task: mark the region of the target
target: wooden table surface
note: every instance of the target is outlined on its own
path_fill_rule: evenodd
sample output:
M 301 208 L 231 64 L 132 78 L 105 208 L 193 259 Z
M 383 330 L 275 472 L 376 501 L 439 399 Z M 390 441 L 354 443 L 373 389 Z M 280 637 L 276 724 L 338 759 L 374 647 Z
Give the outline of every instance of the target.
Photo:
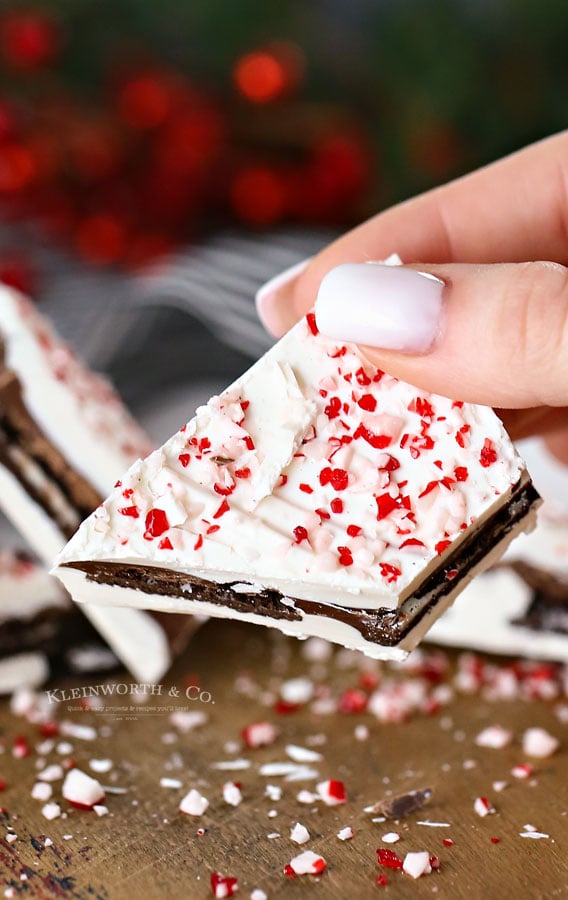
M 568 897 L 568 760 L 564 698 L 489 700 L 479 690 L 470 695 L 457 692 L 438 712 L 414 711 L 405 722 L 381 722 L 371 713 L 326 712 L 327 704 L 361 679 L 356 656 L 343 652 L 322 663 L 306 659 L 305 644 L 255 627 L 216 621 L 204 626 L 163 684 L 164 695 L 119 711 L 131 701 L 110 697 L 104 709 L 77 710 L 78 701 L 57 703 L 58 720 L 96 726 L 94 741 L 59 735 L 52 750 L 38 759 L 37 744 L 45 740 L 25 718 L 15 718 L 5 702 L 0 713 L 0 732 L 6 748 L 0 758 L 0 777 L 7 783 L 0 797 L 4 809 L 0 824 L 0 897 L 142 900 L 191 900 L 212 897 L 210 874 L 215 871 L 239 878 L 238 897 L 248 898 L 255 887 L 272 898 L 368 898 L 379 897 L 420 898 L 431 896 L 493 900 Z M 97 776 L 102 783 L 127 792 L 107 794 L 108 815 L 99 818 L 94 812 L 72 809 L 61 798 L 61 780 L 53 783 L 54 795 L 68 815 L 48 822 L 41 813 L 42 803 L 30 797 L 36 771 L 44 764 L 61 763 L 69 757 L 86 773 L 93 758 L 113 760 L 111 772 Z M 260 764 L 289 760 L 285 749 L 290 743 L 321 752 L 317 778 L 295 782 L 259 774 Z M 389 795 L 428 787 L 434 792 L 430 804 L 400 821 L 373 822 L 365 807 Z M 561 740 L 560 750 L 551 757 L 532 761 L 535 775 L 522 781 L 511 776 L 512 766 L 526 761 L 520 741 L 525 728 L 541 725 Z M 440 859 L 440 869 L 416 881 L 399 871 L 379 868 L 376 849 L 388 846 L 402 857 L 410 850 L 426 850 Z M 291 712 L 279 713 L 274 709 L 281 682 L 304 674 L 316 684 L 316 712 L 312 701 Z M 297 793 L 329 777 L 344 781 L 349 802 L 337 807 L 297 802 Z M 319 876 L 286 877 L 282 869 L 305 848 L 325 856 L 328 869 Z M 251 749 L 241 744 L 241 729 L 263 719 L 275 723 L 281 732 L 272 745 Z M 171 724 L 165 704 L 206 712 L 208 721 L 185 734 Z M 474 739 L 482 728 L 499 723 L 513 732 L 513 742 L 502 750 L 478 747 Z M 179 800 L 194 786 L 211 802 L 200 819 L 178 813 Z M 231 778 L 242 784 L 243 802 L 234 808 L 223 801 L 222 784 Z M 249 759 L 251 768 L 233 772 L 212 768 L 212 763 L 236 758 Z M 298 821 L 308 828 L 312 839 L 301 847 L 290 840 L 290 827 Z M 12 755 L 13 738 L 26 734 L 33 752 L 20 760 Z M 478 796 L 489 796 L 497 812 L 481 819 L 472 808 Z M 185 699 L 185 687 L 199 680 L 203 701 Z M 528 824 L 550 836 L 539 840 L 519 836 Z M 404 675 L 405 690 L 424 685 L 423 676 Z M 272 800 L 265 795 L 266 784 L 281 785 L 282 799 Z M 346 824 L 354 827 L 354 839 L 342 842 L 335 835 Z M 163 776 L 182 780 L 182 789 L 159 786 Z M 66 682 L 58 687 L 102 683 L 100 677 Z M 397 844 L 383 844 L 382 836 L 391 830 L 401 834 Z M 353 736 L 357 725 L 369 728 L 366 741 Z M 105 678 L 118 684 L 128 681 L 122 672 Z M 72 743 L 72 752 L 57 752 L 60 741 Z M 377 667 L 381 679 L 393 677 L 386 666 Z M 423 820 L 449 824 L 449 828 L 420 825 Z M 506 780 L 508 787 L 496 793 L 493 783 Z M 375 884 L 381 872 L 387 875 L 387 887 Z M 452 684 L 451 671 L 442 683 Z

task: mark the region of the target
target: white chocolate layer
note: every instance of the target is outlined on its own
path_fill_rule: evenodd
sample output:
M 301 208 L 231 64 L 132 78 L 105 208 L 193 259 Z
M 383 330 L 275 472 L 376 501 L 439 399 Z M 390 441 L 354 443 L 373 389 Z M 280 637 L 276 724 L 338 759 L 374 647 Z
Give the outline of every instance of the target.
M 13 619 L 22 620 L 31 619 L 43 610 L 59 608 L 64 609 L 70 606 L 70 599 L 59 583 L 40 566 L 28 559 L 22 559 L 10 551 L 0 551 L 0 623 Z

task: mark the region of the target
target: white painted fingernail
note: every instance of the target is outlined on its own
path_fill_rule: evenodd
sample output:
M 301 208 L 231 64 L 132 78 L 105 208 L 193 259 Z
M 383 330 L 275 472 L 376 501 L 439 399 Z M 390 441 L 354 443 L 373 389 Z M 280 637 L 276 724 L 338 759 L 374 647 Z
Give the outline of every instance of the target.
M 436 339 L 441 325 L 444 283 L 434 276 L 401 266 L 393 266 L 376 263 L 347 263 L 332 269 L 321 282 L 315 307 L 317 325 L 322 334 L 332 338 L 387 349 L 410 353 L 427 351 Z
M 300 274 L 306 268 L 310 261 L 311 257 L 295 264 L 266 282 L 257 292 L 255 299 L 258 316 L 266 329 L 273 334 L 278 335 L 281 331 L 284 324 L 289 325 L 286 307 L 287 298 L 279 293 L 282 288 Z

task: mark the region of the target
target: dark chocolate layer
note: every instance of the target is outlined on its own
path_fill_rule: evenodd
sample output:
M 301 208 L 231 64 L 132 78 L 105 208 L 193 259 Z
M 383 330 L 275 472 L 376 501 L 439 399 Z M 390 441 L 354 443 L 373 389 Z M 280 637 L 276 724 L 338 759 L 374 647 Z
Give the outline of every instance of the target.
M 32 499 L 40 505 L 55 522 L 67 538 L 71 537 L 80 521 L 92 512 L 101 501 L 99 494 L 82 476 L 78 474 L 59 451 L 51 444 L 27 410 L 18 378 L 11 370 L 1 367 L 2 357 L 0 352 L 0 462 L 18 479 Z M 54 485 L 77 514 L 77 520 L 74 525 L 62 519 L 50 498 L 49 489 L 43 490 L 30 480 L 25 471 L 25 466 L 20 466 L 11 450 L 18 449 L 23 458 L 35 464 L 45 475 L 50 485 Z
M 528 477 L 518 483 L 508 504 L 501 507 L 476 530 L 469 535 L 398 609 L 381 608 L 376 610 L 339 606 L 331 599 L 327 603 L 284 597 L 279 591 L 269 590 L 248 594 L 232 589 L 237 582 L 220 584 L 199 579 L 185 573 L 146 565 L 93 561 L 71 562 L 64 565 L 84 571 L 90 581 L 133 589 L 145 594 L 183 598 L 223 606 L 242 613 L 255 614 L 278 620 L 302 621 L 302 613 L 335 619 L 355 628 L 366 641 L 387 646 L 396 646 L 418 622 L 454 591 L 458 580 L 463 579 L 489 552 L 527 517 L 531 509 L 540 499 Z

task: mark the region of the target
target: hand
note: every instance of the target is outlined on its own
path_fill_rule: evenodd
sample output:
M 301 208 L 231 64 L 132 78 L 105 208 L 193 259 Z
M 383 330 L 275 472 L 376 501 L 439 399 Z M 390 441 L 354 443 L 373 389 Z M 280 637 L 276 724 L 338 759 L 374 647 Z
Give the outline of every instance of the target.
M 367 356 L 382 369 L 421 388 L 455 398 L 495 406 L 514 439 L 536 433 L 555 433 L 556 451 L 568 459 L 568 441 L 560 430 L 568 425 L 568 268 L 568 132 L 564 132 L 453 182 L 378 214 L 327 247 L 299 270 L 283 274 L 258 291 L 257 306 L 266 328 L 279 337 L 315 303 L 319 329 L 332 337 L 361 343 Z M 408 265 L 397 271 L 359 264 L 385 258 L 395 251 Z M 443 285 L 418 273 L 434 275 Z

